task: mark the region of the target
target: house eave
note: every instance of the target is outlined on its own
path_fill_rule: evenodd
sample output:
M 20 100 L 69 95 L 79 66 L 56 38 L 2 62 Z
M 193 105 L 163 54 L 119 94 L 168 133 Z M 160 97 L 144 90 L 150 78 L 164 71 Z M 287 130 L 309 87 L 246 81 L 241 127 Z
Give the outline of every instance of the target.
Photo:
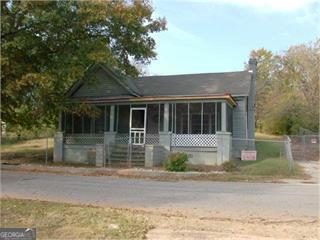
M 123 103 L 144 102 L 154 102 L 179 101 L 188 100 L 192 101 L 201 100 L 224 100 L 232 106 L 235 107 L 237 104 L 235 100 L 231 94 L 227 93 L 223 94 L 209 95 L 186 95 L 164 96 L 144 96 L 132 97 L 128 96 L 122 97 L 121 96 L 117 97 L 112 97 L 104 98 L 106 97 L 96 98 L 81 98 L 73 99 L 73 101 L 75 101 L 85 103 Z

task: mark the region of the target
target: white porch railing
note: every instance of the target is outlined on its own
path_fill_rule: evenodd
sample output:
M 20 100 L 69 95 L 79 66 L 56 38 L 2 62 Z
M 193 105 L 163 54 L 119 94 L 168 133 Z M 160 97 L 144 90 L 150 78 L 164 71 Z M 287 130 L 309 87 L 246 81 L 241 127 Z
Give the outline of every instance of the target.
M 215 134 L 172 134 L 171 139 L 171 146 L 176 147 L 217 147 L 217 143 L 216 136 Z

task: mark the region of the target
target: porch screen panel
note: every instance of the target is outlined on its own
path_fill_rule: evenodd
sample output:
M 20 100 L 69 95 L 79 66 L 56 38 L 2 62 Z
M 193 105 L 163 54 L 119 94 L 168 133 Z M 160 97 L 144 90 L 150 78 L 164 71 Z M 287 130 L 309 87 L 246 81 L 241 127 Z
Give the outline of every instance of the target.
M 215 118 L 216 103 L 203 103 L 203 134 L 215 134 L 216 125 L 215 121 L 216 117 Z
M 110 106 L 105 106 L 105 122 L 104 131 L 110 131 Z
M 189 124 L 190 130 L 189 128 L 189 133 L 194 134 L 201 134 L 201 103 L 190 103 L 189 114 Z
M 68 113 L 66 113 L 66 118 L 65 122 L 66 122 L 65 132 L 68 134 L 72 134 L 73 132 L 72 133 L 73 127 L 72 114 Z
M 105 115 L 104 110 L 105 112 L 105 108 L 104 106 L 101 106 L 97 107 L 99 111 L 98 116 L 95 117 L 95 133 L 102 133 L 104 132 L 105 120 Z
M 227 128 L 226 130 L 231 133 L 232 133 L 233 129 L 233 110 L 228 104 L 227 106 Z
M 173 132 L 173 104 L 169 104 L 169 132 Z
M 118 112 L 119 110 L 118 117 L 118 133 L 124 133 L 128 134 L 129 132 L 129 126 L 130 110 L 130 106 L 128 105 L 119 105 Z
M 114 127 L 113 131 L 116 132 L 118 132 L 118 120 L 119 110 L 119 106 L 117 105 L 115 106 L 114 121 Z
M 159 109 L 160 107 L 159 112 L 159 119 L 160 123 L 159 130 L 160 132 L 164 130 L 164 104 L 159 104 Z
M 221 102 L 218 102 L 217 105 L 217 131 L 221 131 Z
M 177 103 L 176 106 L 176 133 L 179 134 L 188 134 L 188 104 L 186 103 Z
M 83 131 L 83 120 L 82 116 L 74 114 L 73 117 L 73 133 L 78 134 L 82 133 Z
M 147 127 L 146 132 L 149 134 L 157 134 L 159 130 L 159 104 L 151 104 L 147 106 Z
M 59 131 L 65 132 L 66 126 L 66 117 L 64 116 L 66 116 L 65 112 L 62 112 L 61 115 L 61 120 L 60 118 L 61 124 L 61 130 Z
M 91 133 L 91 119 L 88 115 L 84 115 L 83 118 L 83 132 L 84 134 L 88 134 Z

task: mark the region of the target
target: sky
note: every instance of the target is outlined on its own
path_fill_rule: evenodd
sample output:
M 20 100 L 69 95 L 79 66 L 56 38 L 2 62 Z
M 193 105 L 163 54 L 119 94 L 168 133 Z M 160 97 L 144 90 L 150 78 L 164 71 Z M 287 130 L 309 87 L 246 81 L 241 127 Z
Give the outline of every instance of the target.
M 320 0 L 194 0 L 153 0 L 152 4 L 154 8 L 154 17 L 165 17 L 167 22 L 167 30 L 153 35 L 156 42 L 157 59 L 152 61 L 147 68 L 148 75 L 167 75 L 212 72 L 241 71 L 244 67 L 244 63 L 248 61 L 250 51 L 254 49 L 265 48 L 279 54 L 283 53 L 289 46 L 312 42 L 320 37 Z

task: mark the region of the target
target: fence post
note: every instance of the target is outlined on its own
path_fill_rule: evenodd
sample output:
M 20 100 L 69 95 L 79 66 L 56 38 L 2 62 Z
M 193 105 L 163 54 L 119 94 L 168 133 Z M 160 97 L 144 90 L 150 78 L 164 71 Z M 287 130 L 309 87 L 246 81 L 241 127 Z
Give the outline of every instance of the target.
M 289 136 L 286 136 L 286 140 L 285 144 L 286 148 L 285 151 L 286 149 L 286 155 L 288 162 L 289 167 L 289 171 L 290 173 L 292 172 L 293 164 L 293 160 L 291 148 L 291 140 Z
M 48 161 L 48 132 L 46 132 L 46 150 L 45 161 L 45 165 L 47 165 Z
M 116 132 L 110 131 L 112 132 L 104 132 L 104 149 L 105 149 L 104 151 L 108 153 L 104 155 L 106 156 L 104 157 L 108 156 L 108 163 L 110 167 L 111 162 L 111 158 L 110 160 L 111 155 L 110 151 L 111 151 L 110 145 L 111 143 L 115 143 L 116 137 Z M 107 160 L 105 158 L 104 162 Z
M 304 135 L 302 136 L 303 142 L 303 161 L 307 160 L 305 159 L 306 151 L 306 136 Z
M 62 162 L 63 160 L 63 149 L 64 145 L 63 140 L 63 133 L 61 132 L 56 132 L 55 136 L 54 137 L 54 155 L 53 162 Z
M 128 145 L 127 159 L 128 161 L 128 167 L 131 168 L 132 164 L 131 165 L 132 159 L 132 144 L 129 140 Z
M 103 147 L 104 149 L 104 144 L 96 144 L 96 152 L 95 165 L 99 167 L 102 167 L 103 166 L 104 158 L 104 152 Z
M 105 143 L 107 144 L 107 149 L 108 163 L 109 168 L 111 165 L 111 153 L 110 155 L 111 150 L 110 146 L 110 142 Z

